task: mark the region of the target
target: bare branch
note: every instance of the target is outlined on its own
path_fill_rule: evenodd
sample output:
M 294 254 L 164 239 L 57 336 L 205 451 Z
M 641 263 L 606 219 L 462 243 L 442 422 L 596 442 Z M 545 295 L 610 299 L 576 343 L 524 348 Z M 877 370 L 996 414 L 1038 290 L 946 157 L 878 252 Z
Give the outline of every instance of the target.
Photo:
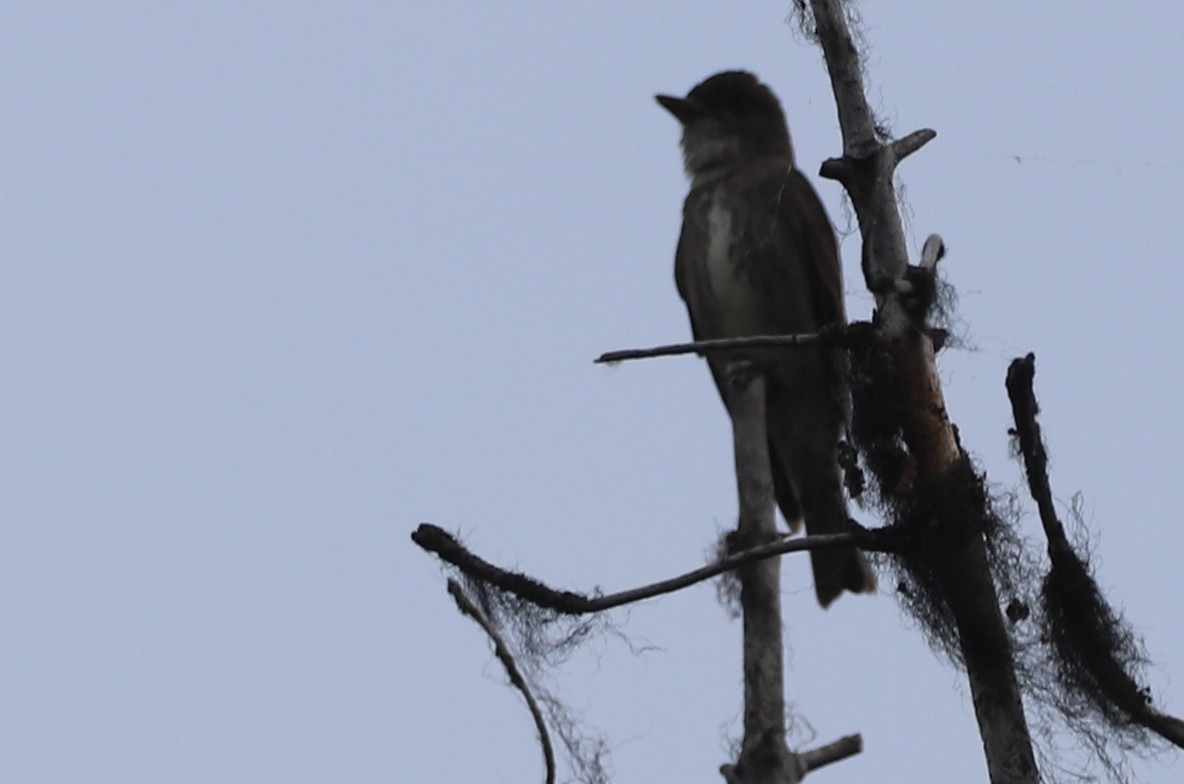
M 694 353 L 701 354 L 726 350 L 815 346 L 821 345 L 826 346 L 847 347 L 870 337 L 870 325 L 857 322 L 848 325 L 824 328 L 820 333 L 787 335 L 771 335 L 705 340 L 664 345 L 645 349 L 628 349 L 605 352 L 593 362 L 600 364 L 615 364 L 623 361 Z
M 494 644 L 495 655 L 502 664 L 512 685 L 523 695 L 536 727 L 543 752 L 546 771 L 546 784 L 554 784 L 556 774 L 553 748 L 546 725 L 538 705 L 529 687 L 519 671 L 511 653 L 498 632 L 481 611 L 466 595 L 460 585 L 455 581 L 450 579 L 447 584 L 448 591 L 453 597 L 460 611 L 475 621 L 485 632 Z
M 934 269 L 939 261 L 944 257 L 946 250 L 944 242 L 940 235 L 936 234 L 930 234 L 926 239 L 922 249 L 922 260 L 920 266 L 924 269 L 930 270 Z
M 920 150 L 923 146 L 936 137 L 936 131 L 927 128 L 920 129 L 892 142 L 890 146 L 893 158 L 898 163 L 910 155 Z
M 1023 358 L 1013 360 L 1008 369 L 1006 380 L 1006 387 L 1012 405 L 1015 429 L 1024 463 L 1030 492 L 1037 505 L 1041 522 L 1047 538 L 1049 551 L 1071 549 L 1062 524 L 1056 515 L 1047 468 L 1047 454 L 1036 417 L 1039 410 L 1033 387 L 1035 368 L 1035 355 L 1030 353 Z
M 521 597 L 541 607 L 572 615 L 600 612 L 677 591 L 755 562 L 790 553 L 829 547 L 856 547 L 871 551 L 890 551 L 894 546 L 889 532 L 876 530 L 785 539 L 744 550 L 678 576 L 636 588 L 602 596 L 590 596 L 569 591 L 555 590 L 534 579 L 488 563 L 467 549 L 450 534 L 435 525 L 422 523 L 411 536 L 418 545 L 456 567 L 469 576 Z
M 1171 716 L 1152 711 L 1145 719 L 1143 725 L 1179 748 L 1184 748 L 1184 721 Z
M 874 117 L 864 95 L 860 56 L 848 28 L 842 0 L 811 0 L 816 40 L 823 51 L 837 105 L 845 155 L 851 155 L 862 147 L 876 144 L 877 138 Z
M 798 778 L 805 778 L 806 774 L 836 762 L 841 761 L 862 752 L 862 735 L 855 734 L 844 737 L 818 748 L 792 754 L 794 764 Z M 743 775 L 736 764 L 725 764 L 720 767 L 720 773 L 728 784 L 749 784 L 750 779 Z
M 491 564 L 472 553 L 451 535 L 439 527 L 426 523 L 420 525 L 411 535 L 412 540 L 421 547 L 460 569 L 467 577 L 494 586 L 499 590 L 513 594 L 540 607 L 562 613 L 575 615 L 588 612 L 589 598 L 575 592 L 557 591 L 525 575 L 507 570 Z
M 1034 390 L 1035 356 L 1031 353 L 1012 361 L 1007 373 L 1006 386 L 1012 405 L 1017 437 L 1031 494 L 1037 504 L 1052 566 L 1042 588 L 1046 622 L 1061 680 L 1067 688 L 1088 700 L 1106 723 L 1120 733 L 1128 730 L 1131 722 L 1184 749 L 1184 722 L 1153 708 L 1147 690 L 1137 681 L 1135 673 L 1146 657 L 1126 622 L 1104 597 L 1086 562 L 1071 546 L 1055 510 L 1047 466 L 1047 454 L 1036 417 L 1039 409 Z
M 600 611 L 674 592 L 722 574 L 754 563 L 790 553 L 833 547 L 846 547 L 855 546 L 865 550 L 880 551 L 891 549 L 889 537 L 878 531 L 861 531 L 849 533 L 809 536 L 793 539 L 783 538 L 778 541 L 745 549 L 712 563 L 678 576 L 644 586 L 593 599 L 590 604 L 597 606 L 593 611 Z
M 844 737 L 818 748 L 798 753 L 799 761 L 804 772 L 810 772 L 830 764 L 861 753 L 862 749 L 862 735 L 856 734 Z

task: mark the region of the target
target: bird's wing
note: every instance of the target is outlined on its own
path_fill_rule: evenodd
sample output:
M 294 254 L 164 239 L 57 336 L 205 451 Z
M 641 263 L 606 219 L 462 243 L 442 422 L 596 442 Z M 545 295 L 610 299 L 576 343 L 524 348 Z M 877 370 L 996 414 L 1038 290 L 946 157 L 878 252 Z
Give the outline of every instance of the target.
M 802 173 L 795 168 L 788 170 L 780 179 L 765 179 L 759 184 L 760 198 L 773 200 L 776 206 L 774 230 L 778 236 L 770 245 L 771 251 L 782 256 L 762 266 L 763 278 L 762 283 L 771 296 L 783 296 L 791 299 L 773 312 L 783 314 L 786 331 L 816 330 L 820 326 L 845 323 L 845 314 L 842 272 L 833 228 L 817 193 Z
M 785 178 L 778 219 L 779 230 L 794 235 L 787 245 L 801 249 L 807 261 L 802 266 L 803 283 L 814 321 L 813 329 L 846 324 L 842 270 L 835 233 L 819 196 L 804 175 L 794 168 Z M 849 374 L 848 352 L 832 349 L 826 353 L 825 368 L 833 402 L 837 404 L 843 429 L 850 427 L 851 405 L 847 381 Z
M 692 190 L 684 204 L 684 217 L 676 253 L 674 272 L 677 289 L 687 308 L 695 341 L 722 336 L 721 327 L 707 269 L 707 252 L 709 241 L 706 214 L 710 193 L 700 190 Z

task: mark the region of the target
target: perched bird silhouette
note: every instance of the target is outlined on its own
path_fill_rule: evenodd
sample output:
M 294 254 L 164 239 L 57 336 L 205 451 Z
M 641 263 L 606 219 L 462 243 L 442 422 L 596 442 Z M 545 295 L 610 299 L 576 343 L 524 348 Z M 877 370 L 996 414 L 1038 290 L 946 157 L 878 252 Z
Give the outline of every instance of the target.
M 796 166 L 788 129 L 780 103 L 770 89 L 749 72 L 729 71 L 710 76 L 683 98 L 660 95 L 655 99 L 682 124 L 682 152 L 691 187 L 684 204 L 682 228 L 675 259 L 675 278 L 697 340 L 776 334 L 814 333 L 824 326 L 845 323 L 842 276 L 834 231 L 819 197 Z M 850 531 L 837 450 L 845 419 L 846 386 L 842 353 L 817 346 L 709 354 L 708 364 L 726 406 L 727 363 L 741 356 L 756 361 L 766 377 L 768 441 L 776 500 L 792 532 L 800 529 L 803 519 L 810 535 Z M 864 556 L 853 548 L 824 548 L 811 551 L 816 595 L 824 608 L 844 591 L 871 592 L 876 580 Z

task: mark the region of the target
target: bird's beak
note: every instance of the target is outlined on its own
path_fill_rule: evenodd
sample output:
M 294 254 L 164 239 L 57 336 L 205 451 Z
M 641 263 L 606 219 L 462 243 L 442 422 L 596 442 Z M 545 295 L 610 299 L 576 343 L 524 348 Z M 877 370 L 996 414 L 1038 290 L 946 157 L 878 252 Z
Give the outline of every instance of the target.
M 664 95 L 658 95 L 654 97 L 658 103 L 678 119 L 681 124 L 685 125 L 703 114 L 700 107 L 687 99 Z

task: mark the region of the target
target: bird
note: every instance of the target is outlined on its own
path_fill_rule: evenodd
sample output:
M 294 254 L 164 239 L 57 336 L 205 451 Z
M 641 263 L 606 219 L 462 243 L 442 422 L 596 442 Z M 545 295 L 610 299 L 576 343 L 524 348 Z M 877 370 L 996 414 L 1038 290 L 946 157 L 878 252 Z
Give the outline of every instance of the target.
M 751 72 L 735 70 L 718 73 L 697 84 L 684 98 L 657 94 L 656 101 L 679 121 L 682 131 L 681 148 L 689 184 L 675 259 L 675 284 L 686 306 L 695 341 L 761 335 L 817 333 L 822 327 L 846 324 L 841 266 L 834 229 L 817 193 L 797 167 L 784 112 L 776 95 Z M 707 360 L 718 391 L 727 407 L 727 363 L 741 357 L 756 362 L 766 381 L 766 426 L 775 498 L 792 534 L 804 527 L 811 536 L 851 531 L 838 452 L 846 417 L 845 358 L 840 351 L 814 346 L 708 353 Z M 876 577 L 864 555 L 853 547 L 810 550 L 816 596 L 824 609 L 844 592 L 865 593 L 875 591 Z

